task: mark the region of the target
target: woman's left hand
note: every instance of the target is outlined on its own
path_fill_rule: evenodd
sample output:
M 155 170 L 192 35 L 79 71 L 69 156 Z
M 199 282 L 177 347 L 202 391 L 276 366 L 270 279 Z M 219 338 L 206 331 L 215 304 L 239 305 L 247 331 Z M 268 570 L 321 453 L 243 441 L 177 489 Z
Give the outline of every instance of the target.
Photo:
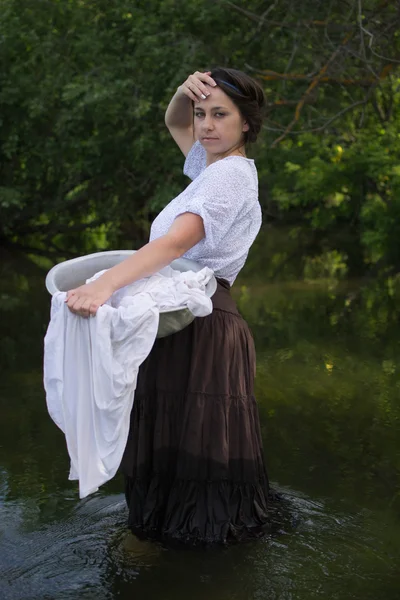
M 85 317 L 95 316 L 98 308 L 108 300 L 114 291 L 106 284 L 99 279 L 71 290 L 67 292 L 66 302 L 69 309 L 76 314 Z

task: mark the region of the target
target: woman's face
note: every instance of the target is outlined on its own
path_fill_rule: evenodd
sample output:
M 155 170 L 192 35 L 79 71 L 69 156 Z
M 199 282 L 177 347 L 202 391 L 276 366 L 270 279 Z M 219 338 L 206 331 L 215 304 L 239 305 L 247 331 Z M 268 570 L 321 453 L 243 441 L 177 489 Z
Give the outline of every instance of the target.
M 242 145 L 242 141 L 243 132 L 248 131 L 249 127 L 243 118 L 234 102 L 225 94 L 219 86 L 215 87 L 207 86 L 210 94 L 206 99 L 199 102 L 194 103 L 194 126 L 195 136 L 205 148 L 210 155 L 214 154 L 221 155 L 229 153 L 232 149 Z

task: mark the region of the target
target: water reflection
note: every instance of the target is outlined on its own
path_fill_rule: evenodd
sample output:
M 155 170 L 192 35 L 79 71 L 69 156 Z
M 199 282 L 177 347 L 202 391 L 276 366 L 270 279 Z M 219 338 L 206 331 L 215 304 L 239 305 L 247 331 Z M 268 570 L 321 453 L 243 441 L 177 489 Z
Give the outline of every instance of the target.
M 75 505 L 70 513 L 52 524 L 36 527 L 34 531 L 24 530 L 27 516 L 16 501 L 8 506 L 8 527 L 2 532 L 0 557 L 1 597 L 5 600 L 21 600 L 25 598 L 94 598 L 102 599 L 142 597 L 185 600 L 189 595 L 195 599 L 292 598 L 304 599 L 321 597 L 338 598 L 397 598 L 398 537 L 400 533 L 398 524 L 385 520 L 385 527 L 369 510 L 342 511 L 327 500 L 309 498 L 303 494 L 286 488 L 281 490 L 290 503 L 292 513 L 297 515 L 297 526 L 289 530 L 282 529 L 279 535 L 228 549 L 191 550 L 167 549 L 160 544 L 137 542 L 130 545 L 126 540 L 124 499 L 121 495 L 93 496 Z
M 258 352 L 257 390 L 269 473 L 285 499 L 284 512 L 274 514 L 274 534 L 261 541 L 230 548 L 186 550 L 136 542 L 125 530 L 126 511 L 119 477 L 102 488 L 99 493 L 79 502 L 76 484 L 68 481 L 69 463 L 63 436 L 47 415 L 42 382 L 42 343 L 48 317 L 49 299 L 43 287 L 43 272 L 24 263 L 14 276 L 2 277 L 0 343 L 3 376 L 0 383 L 0 597 L 5 600 L 41 600 L 58 598 L 105 599 L 140 597 L 170 599 L 207 598 L 221 600 L 250 598 L 303 600 L 324 597 L 341 600 L 353 598 L 394 600 L 399 594 L 398 573 L 400 565 L 399 482 L 400 456 L 397 442 L 400 426 L 398 351 L 399 347 L 398 304 L 383 290 L 373 287 L 356 298 L 356 285 L 288 283 L 270 284 L 251 282 L 236 286 L 236 298 L 255 335 Z
M 376 299 L 377 289 L 366 289 L 357 311 L 347 314 L 343 313 L 348 297 L 353 293 L 351 285 L 330 287 L 329 283 L 312 285 L 288 282 L 275 285 L 244 287 L 236 293 L 239 306 L 252 327 L 258 350 L 258 364 L 256 387 L 271 472 L 279 474 L 279 480 L 309 491 L 350 496 L 363 501 L 368 495 L 373 505 L 390 503 L 399 510 L 400 456 L 398 437 L 400 426 L 400 370 L 397 359 L 400 348 L 400 306 L 381 290 L 380 305 Z

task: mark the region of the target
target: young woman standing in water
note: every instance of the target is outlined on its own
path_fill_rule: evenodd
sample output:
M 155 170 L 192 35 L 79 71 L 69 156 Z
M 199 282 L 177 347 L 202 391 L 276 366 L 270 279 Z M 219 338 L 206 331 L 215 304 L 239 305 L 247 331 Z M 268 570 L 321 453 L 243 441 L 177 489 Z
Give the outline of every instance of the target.
M 154 273 L 182 255 L 214 270 L 219 285 L 212 299 L 214 312 L 205 318 L 196 318 L 193 323 L 178 333 L 156 340 L 151 352 L 140 368 L 131 419 L 129 437 L 121 466 L 125 479 L 125 490 L 129 513 L 128 525 L 137 536 L 191 543 L 228 543 L 262 536 L 268 528 L 267 503 L 269 488 L 264 462 L 257 404 L 254 397 L 255 353 L 252 335 L 230 295 L 230 288 L 245 263 L 250 248 L 261 226 L 257 171 L 253 160 L 246 158 L 245 144 L 255 142 L 261 127 L 264 93 L 258 83 L 243 72 L 234 69 L 216 68 L 212 72 L 195 72 L 178 88 L 166 111 L 165 122 L 173 138 L 185 156 L 184 173 L 192 179 L 190 185 L 164 208 L 152 224 L 149 243 L 132 256 L 108 271 L 96 281 L 68 292 L 67 303 L 72 312 L 89 317 L 118 289 L 136 280 Z

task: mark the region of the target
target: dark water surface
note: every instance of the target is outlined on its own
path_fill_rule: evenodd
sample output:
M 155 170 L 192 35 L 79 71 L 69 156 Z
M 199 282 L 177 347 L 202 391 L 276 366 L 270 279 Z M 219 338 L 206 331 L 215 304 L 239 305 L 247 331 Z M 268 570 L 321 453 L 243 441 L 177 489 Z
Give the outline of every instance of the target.
M 315 598 L 394 600 L 400 598 L 400 401 L 398 304 L 380 288 L 371 288 L 361 296 L 330 282 L 265 284 L 241 280 L 234 285 L 234 294 L 255 335 L 258 354 L 257 390 L 268 470 L 274 487 L 283 495 L 285 510 L 281 517 L 275 516 L 274 534 L 260 541 L 226 549 L 170 549 L 158 544 L 135 541 L 125 530 L 126 511 L 119 477 L 95 494 L 79 502 L 76 485 L 67 480 L 69 465 L 63 436 L 48 416 L 42 384 L 41 362 L 43 338 L 48 319 L 49 300 L 43 288 L 43 273 L 25 263 L 2 265 L 0 305 L 2 377 L 0 387 L 0 600 L 15 600 L 144 598 L 149 600 L 228 599 L 310 600 Z

